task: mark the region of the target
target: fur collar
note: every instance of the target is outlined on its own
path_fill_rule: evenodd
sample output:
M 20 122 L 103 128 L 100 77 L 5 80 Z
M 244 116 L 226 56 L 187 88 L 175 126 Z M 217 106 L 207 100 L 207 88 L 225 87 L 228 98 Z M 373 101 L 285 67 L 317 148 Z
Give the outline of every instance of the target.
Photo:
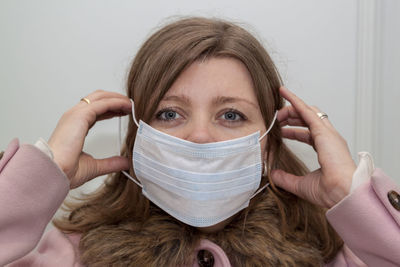
M 191 265 L 195 259 L 193 252 L 198 245 L 201 239 L 208 239 L 220 246 L 228 256 L 232 266 L 321 266 L 323 259 L 321 251 L 322 243 L 317 233 L 311 231 L 309 235 L 305 235 L 302 227 L 283 237 L 281 230 L 281 223 L 279 211 L 271 194 L 264 193 L 256 204 L 249 208 L 248 213 L 244 211 L 238 214 L 234 220 L 220 232 L 212 234 L 205 234 L 176 220 L 154 205 L 151 206 L 149 219 L 142 224 L 138 222 L 127 219 L 116 225 L 103 225 L 83 234 L 80 243 L 80 250 L 86 252 L 82 254 L 82 263 L 91 266 L 176 266 Z

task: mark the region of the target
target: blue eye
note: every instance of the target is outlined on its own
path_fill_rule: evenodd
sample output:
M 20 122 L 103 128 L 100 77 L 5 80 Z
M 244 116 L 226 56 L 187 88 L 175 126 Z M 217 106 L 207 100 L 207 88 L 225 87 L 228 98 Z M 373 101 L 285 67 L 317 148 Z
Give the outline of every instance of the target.
M 158 111 L 157 117 L 158 119 L 168 121 L 177 119 L 181 117 L 178 113 L 172 110 L 163 110 L 159 112 Z
M 225 113 L 224 112 L 223 116 L 225 120 L 232 121 L 237 121 L 242 119 L 242 116 L 236 112 L 232 111 L 229 111 Z

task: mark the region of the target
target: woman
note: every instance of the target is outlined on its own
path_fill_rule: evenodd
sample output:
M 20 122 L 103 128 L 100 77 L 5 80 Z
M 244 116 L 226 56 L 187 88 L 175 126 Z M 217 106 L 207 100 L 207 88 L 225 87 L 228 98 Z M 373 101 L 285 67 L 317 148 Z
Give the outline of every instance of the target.
M 39 266 L 196 266 L 309 266 L 395 266 L 399 264 L 400 235 L 399 228 L 400 218 L 395 199 L 399 188 L 379 170 L 374 171 L 369 154 L 363 154 L 358 168 L 354 163 L 345 142 L 329 122 L 327 115 L 308 105 L 282 86 L 278 73 L 268 54 L 257 40 L 242 28 L 228 22 L 202 18 L 188 18 L 171 23 L 155 33 L 145 42 L 134 60 L 128 80 L 127 96 L 99 90 L 89 95 L 64 114 L 47 144 L 41 140 L 35 147 L 12 142 L 0 162 L 0 207 L 0 264 Z M 86 134 L 96 121 L 130 113 L 133 109 L 121 156 L 97 160 L 82 151 Z M 101 188 L 79 203 L 69 203 L 70 216 L 54 221 L 56 229 L 42 237 L 43 230 L 71 188 L 76 188 L 95 177 L 114 172 Z M 283 137 L 311 144 L 316 151 L 321 168 L 310 173 L 282 142 Z M 41 239 L 37 251 L 30 252 Z M 292 105 L 283 107 L 286 98 Z M 287 125 L 303 128 L 280 128 Z M 327 216 L 334 230 L 324 216 L 328 208 Z M 375 223 L 378 216 L 380 229 Z M 390 190 L 391 198 L 385 196 Z

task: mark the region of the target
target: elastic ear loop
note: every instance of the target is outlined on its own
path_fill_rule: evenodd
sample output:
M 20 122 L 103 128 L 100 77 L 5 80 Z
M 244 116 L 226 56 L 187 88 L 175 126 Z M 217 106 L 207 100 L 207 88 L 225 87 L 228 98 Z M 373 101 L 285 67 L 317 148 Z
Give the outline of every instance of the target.
M 118 154 L 122 153 L 121 152 L 122 137 L 121 136 L 121 117 L 119 117 L 119 125 L 118 130 L 119 128 L 118 141 Z M 139 187 L 143 188 L 143 185 L 141 184 L 132 177 L 127 172 L 122 170 L 121 172 L 127 177 L 139 186 Z M 132 99 L 129 100 L 132 102 L 132 116 L 134 121 L 138 128 L 139 128 L 139 125 L 135 117 L 134 103 Z
M 259 141 L 261 141 L 268 133 L 272 128 L 274 125 L 277 118 L 278 111 L 276 111 L 274 115 L 273 119 L 269 127 L 265 133 L 259 138 Z M 257 190 L 250 198 L 251 200 L 254 197 L 263 190 L 271 184 L 268 181 L 264 186 Z
M 277 110 L 274 115 L 273 119 L 269 127 L 266 131 L 259 139 L 260 142 L 266 135 L 267 135 L 274 125 L 277 118 L 278 112 Z
M 264 186 L 257 190 L 250 198 L 251 200 L 254 197 L 263 190 L 271 184 L 267 182 Z M 264 162 L 265 166 L 264 164 L 264 174 L 263 174 L 264 176 L 266 172 L 267 174 L 267 168 L 269 167 L 265 167 L 268 165 L 266 164 L 268 163 Z

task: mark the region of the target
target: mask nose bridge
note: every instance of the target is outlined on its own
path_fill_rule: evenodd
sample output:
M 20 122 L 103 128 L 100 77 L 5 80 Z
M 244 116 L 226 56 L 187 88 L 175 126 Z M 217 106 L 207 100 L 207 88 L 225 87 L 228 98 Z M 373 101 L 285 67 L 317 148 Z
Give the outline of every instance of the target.
M 269 127 L 263 135 L 259 138 L 259 142 L 267 135 L 274 125 L 277 118 L 278 111 L 276 111 L 274 115 L 273 119 Z M 132 104 L 132 115 L 134 122 L 139 129 L 139 124 L 136 118 L 135 113 L 135 107 L 134 102 L 131 98 L 130 100 Z M 121 125 L 119 125 L 119 129 L 120 133 L 119 134 L 119 138 L 121 138 Z M 119 123 L 121 123 L 121 119 L 119 119 Z M 118 144 L 121 144 L 121 140 L 119 140 L 120 143 Z M 122 146 L 119 146 L 119 150 L 121 147 Z

